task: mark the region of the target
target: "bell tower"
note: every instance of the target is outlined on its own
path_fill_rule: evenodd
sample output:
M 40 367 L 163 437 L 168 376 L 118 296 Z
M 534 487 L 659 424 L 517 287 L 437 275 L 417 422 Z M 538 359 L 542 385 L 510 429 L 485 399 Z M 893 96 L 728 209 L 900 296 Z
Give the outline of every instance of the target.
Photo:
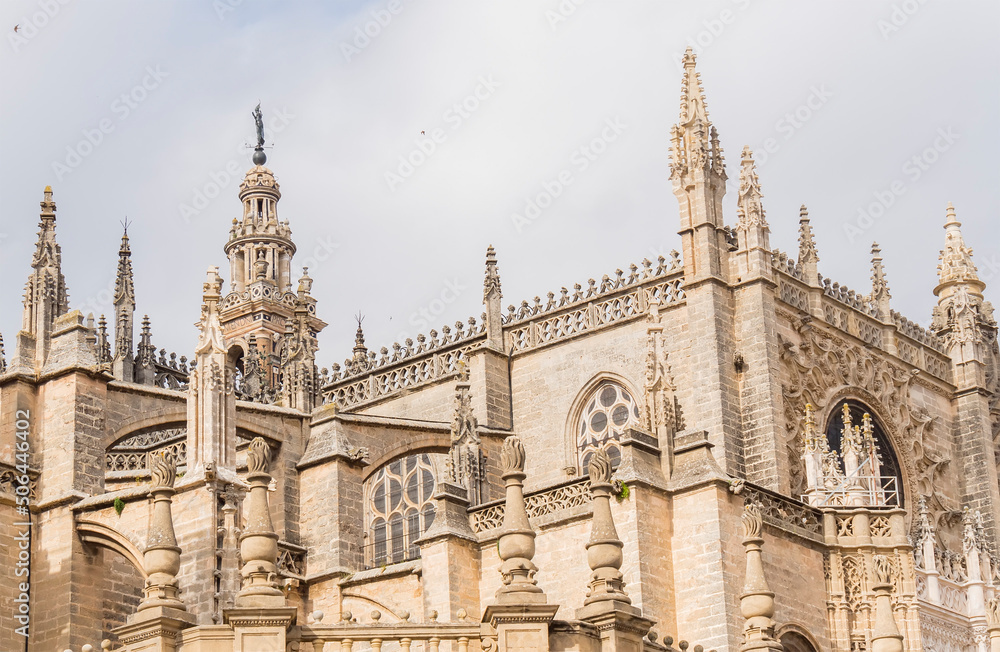
M 239 188 L 239 197 L 243 205 L 242 216 L 234 219 L 224 250 L 230 262 L 230 291 L 221 302 L 220 319 L 228 350 L 239 345 L 244 359 L 254 363 L 246 365 L 236 362 L 241 371 L 248 374 L 250 369 L 259 370 L 261 383 L 255 382 L 247 383 L 248 392 L 265 396 L 269 389 L 275 393 L 281 382 L 281 346 L 286 334 L 286 321 L 304 332 L 294 335 L 315 342 L 316 334 L 327 325 L 315 315 L 315 300 L 308 296 L 308 291 L 293 292 L 291 266 L 296 249 L 288 222 L 279 220 L 276 208 L 282 194 L 273 172 L 265 166 L 263 121 L 259 104 L 253 113 L 257 128 L 257 144 L 252 158 L 254 166 L 248 170 Z M 294 319 L 300 302 L 312 309 L 304 319 Z M 250 395 L 241 398 L 258 401 L 259 396 Z

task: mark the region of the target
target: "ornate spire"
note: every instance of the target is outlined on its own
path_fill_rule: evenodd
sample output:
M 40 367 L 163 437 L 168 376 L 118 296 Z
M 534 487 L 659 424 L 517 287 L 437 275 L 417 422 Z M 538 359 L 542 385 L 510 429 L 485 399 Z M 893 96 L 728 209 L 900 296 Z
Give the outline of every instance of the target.
M 3 339 L 2 334 L 0 334 L 0 373 L 4 373 L 7 369 L 7 364 L 5 358 Z
M 502 298 L 501 287 L 497 264 L 496 254 L 493 246 L 489 245 L 486 256 L 486 270 L 484 282 L 484 302 L 488 302 L 490 297 L 495 294 L 498 298 Z
M 345 362 L 345 366 L 349 374 L 358 374 L 368 370 L 369 367 L 368 350 L 365 344 L 365 338 L 362 325 L 364 317 L 360 312 L 355 318 L 357 325 L 355 344 L 352 358 Z
M 49 337 L 54 319 L 68 311 L 68 294 L 64 277 L 61 270 L 61 249 L 56 240 L 55 226 L 56 218 L 56 209 L 51 186 L 45 186 L 41 207 L 38 237 L 31 265 L 32 269 L 26 285 L 22 330 L 36 339 L 34 356 L 36 367 L 43 365 L 48 352 Z M 25 356 L 14 355 L 19 360 Z
M 495 251 L 492 245 L 487 248 L 486 261 L 486 267 L 484 283 L 484 297 L 483 301 L 486 309 L 485 317 L 487 336 L 487 341 L 493 349 L 503 351 L 502 316 L 502 293 Z
M 872 288 L 871 301 L 878 314 L 878 318 L 886 322 L 890 317 L 890 307 L 889 303 L 891 296 L 883 267 L 880 247 L 877 242 L 873 242 L 871 251 L 872 255 Z
M 799 222 L 799 245 L 798 262 L 802 269 L 805 280 L 811 285 L 819 285 L 818 268 L 819 256 L 807 208 L 804 204 L 800 207 Z
M 133 380 L 134 370 L 133 366 L 134 360 L 133 349 L 135 296 L 129 239 L 127 234 L 128 220 L 123 223 L 123 234 L 120 247 L 114 298 L 115 314 L 115 345 L 113 358 L 115 377 L 128 382 Z
M 762 194 L 756 169 L 755 163 L 751 149 L 747 146 L 743 148 L 742 155 L 739 182 L 739 192 L 737 200 L 737 212 L 739 219 L 737 228 L 745 230 L 755 226 L 768 228 L 765 216 L 765 212 L 761 202 Z
M 112 360 L 107 328 L 107 322 L 104 314 L 101 314 L 98 321 L 98 329 L 96 346 L 97 360 L 98 364 L 103 365 L 109 364 Z
M 808 261 L 818 262 L 819 258 L 815 240 L 807 208 L 804 204 L 800 206 L 799 223 L 799 263 L 803 264 Z
M 939 298 L 933 312 L 932 329 L 945 340 L 949 348 L 956 375 L 953 382 L 963 389 L 984 384 L 986 373 L 983 363 L 991 357 L 990 344 L 994 337 L 996 326 L 992 304 L 984 300 L 983 293 L 986 284 L 978 277 L 976 267 L 972 260 L 972 249 L 965 244 L 954 208 L 949 202 L 947 212 L 945 245 L 939 256 L 938 276 L 939 282 L 933 293 Z M 970 362 L 977 362 L 981 364 L 966 365 Z
M 939 285 L 934 290 L 935 296 L 939 296 L 944 287 L 950 285 L 958 283 L 965 284 L 972 292 L 981 296 L 985 284 L 979 279 L 976 267 L 972 259 L 972 249 L 965 245 L 961 230 L 961 223 L 957 219 L 955 207 L 949 202 L 947 207 L 945 228 L 946 236 L 944 249 L 940 251 L 938 270 Z
M 671 178 L 679 181 L 698 170 L 711 174 L 723 181 L 727 178 L 725 170 L 723 151 L 719 144 L 717 131 L 709 119 L 705 97 L 699 74 L 696 70 L 696 58 L 692 49 L 688 48 L 683 59 L 684 71 L 682 81 L 679 122 L 671 131 L 672 152 L 671 159 Z

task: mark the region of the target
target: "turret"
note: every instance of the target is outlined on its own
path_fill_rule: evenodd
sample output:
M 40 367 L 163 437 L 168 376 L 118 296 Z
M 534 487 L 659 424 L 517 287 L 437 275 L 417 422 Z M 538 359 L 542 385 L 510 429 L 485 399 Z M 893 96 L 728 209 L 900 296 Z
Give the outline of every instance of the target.
M 976 267 L 972 259 L 972 249 L 965 244 L 954 207 L 950 202 L 947 208 L 945 245 L 939 256 L 938 284 L 933 291 L 938 301 L 933 313 L 932 328 L 947 344 L 952 360 L 955 376 L 955 384 L 961 389 L 985 386 L 985 366 L 990 356 L 989 343 L 995 340 L 996 327 L 992 305 L 983 298 L 985 283 L 979 279 Z
M 300 334 L 300 338 L 311 339 L 327 325 L 315 315 L 315 300 L 307 296 L 303 305 L 299 306 L 301 292 L 297 293 L 292 288 L 292 259 L 296 251 L 288 221 L 281 221 L 278 216 L 278 203 L 281 197 L 280 187 L 273 172 L 265 166 L 267 159 L 264 149 L 263 121 L 258 107 L 253 114 L 257 125 L 257 144 L 253 156 L 253 166 L 247 172 L 239 188 L 239 197 L 243 207 L 241 218 L 234 218 L 224 250 L 230 262 L 230 293 L 224 297 L 220 309 L 220 319 L 227 347 L 239 346 L 245 356 L 249 351 L 249 337 L 254 336 L 264 361 L 266 387 L 259 397 L 273 396 L 281 381 L 293 381 L 313 387 L 310 379 L 300 378 L 301 370 L 291 373 L 282 367 L 281 350 L 291 348 L 281 343 L 288 329 L 285 323 L 293 321 L 292 331 Z M 236 360 L 237 370 L 244 371 L 242 360 Z M 288 398 L 289 390 L 278 393 Z M 307 285 L 311 287 L 311 280 L 306 275 Z M 300 309 L 306 312 L 297 316 Z M 313 370 L 310 363 L 308 374 Z

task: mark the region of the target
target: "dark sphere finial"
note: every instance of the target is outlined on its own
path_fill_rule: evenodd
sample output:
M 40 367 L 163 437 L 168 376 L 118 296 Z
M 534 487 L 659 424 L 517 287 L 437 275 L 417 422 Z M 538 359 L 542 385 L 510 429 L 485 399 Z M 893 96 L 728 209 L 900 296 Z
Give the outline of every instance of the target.
M 255 149 L 252 159 L 253 163 L 258 166 L 263 166 L 266 162 L 266 155 L 262 148 L 259 147 Z

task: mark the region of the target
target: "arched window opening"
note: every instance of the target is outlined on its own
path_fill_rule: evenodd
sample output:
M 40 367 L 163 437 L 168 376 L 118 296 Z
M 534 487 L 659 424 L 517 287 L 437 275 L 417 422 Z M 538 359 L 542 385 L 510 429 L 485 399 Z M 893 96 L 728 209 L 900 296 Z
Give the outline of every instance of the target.
M 618 383 L 607 381 L 599 385 L 586 400 L 577 427 L 577 440 L 578 460 L 581 471 L 586 472 L 591 457 L 597 450 L 604 449 L 612 460 L 613 467 L 617 467 L 621 459 L 620 439 L 625 431 L 638 425 L 640 415 L 638 406 L 631 393 Z
M 383 466 L 366 481 L 365 488 L 368 541 L 365 546 L 365 565 L 370 568 L 414 559 L 420 557 L 420 549 L 415 543 L 434 521 L 435 507 L 431 500 L 436 484 L 433 465 L 427 453 L 400 458 Z
M 832 412 L 824 431 L 818 431 L 812 417 L 812 407 L 807 406 L 803 459 L 805 463 L 808 489 L 804 500 L 814 505 L 863 506 L 903 506 L 901 469 L 885 430 L 864 404 L 851 399 L 840 401 Z
M 779 635 L 779 640 L 785 652 L 818 652 L 812 644 L 805 636 L 796 631 L 787 631 Z

